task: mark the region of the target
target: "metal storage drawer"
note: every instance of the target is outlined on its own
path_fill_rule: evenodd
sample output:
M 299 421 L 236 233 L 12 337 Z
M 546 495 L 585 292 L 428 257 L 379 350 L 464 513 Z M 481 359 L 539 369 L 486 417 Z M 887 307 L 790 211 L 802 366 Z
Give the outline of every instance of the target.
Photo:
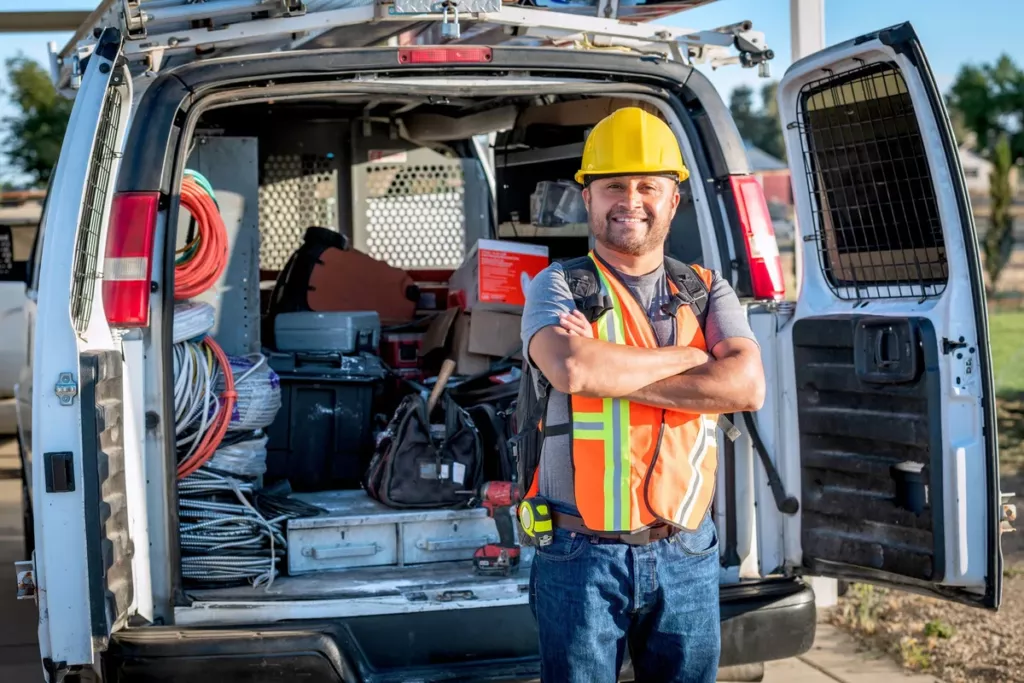
M 288 532 L 288 570 L 291 575 L 311 572 L 359 567 L 394 565 L 398 560 L 398 538 L 396 525 L 392 523 L 348 523 L 344 520 L 335 518 L 321 519 L 293 520 L 293 522 L 305 522 L 309 525 L 298 528 L 290 521 Z
M 289 574 L 298 574 L 368 566 L 405 565 L 470 560 L 478 547 L 498 541 L 498 533 L 494 522 L 483 508 L 462 509 L 410 510 L 392 509 L 372 499 L 362 489 L 298 494 L 295 498 L 325 509 L 328 514 L 313 518 L 289 520 L 287 528 Z
M 478 508 L 470 510 L 430 512 L 446 512 L 451 516 L 446 518 L 404 522 L 400 524 L 399 533 L 403 564 L 414 564 L 436 562 L 466 560 L 472 559 L 474 551 L 485 544 L 498 542 L 498 535 L 494 521 L 487 517 L 486 510 Z

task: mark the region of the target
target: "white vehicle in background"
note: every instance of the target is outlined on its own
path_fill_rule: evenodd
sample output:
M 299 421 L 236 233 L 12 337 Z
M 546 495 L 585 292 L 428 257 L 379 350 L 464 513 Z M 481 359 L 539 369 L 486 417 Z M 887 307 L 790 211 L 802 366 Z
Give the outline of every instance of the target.
M 25 319 L 26 275 L 35 237 L 41 216 L 45 191 L 0 191 L 0 439 L 17 434 L 17 413 L 15 392 L 23 371 L 28 368 L 27 331 Z

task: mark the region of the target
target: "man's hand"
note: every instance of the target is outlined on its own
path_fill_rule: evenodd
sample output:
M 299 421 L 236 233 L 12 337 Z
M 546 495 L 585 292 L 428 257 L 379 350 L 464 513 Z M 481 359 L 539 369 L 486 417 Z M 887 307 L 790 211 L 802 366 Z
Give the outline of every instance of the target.
M 724 413 L 756 411 L 763 405 L 766 388 L 759 347 L 755 342 L 747 338 L 735 337 L 720 341 L 712 350 L 712 358 L 706 363 L 697 366 L 681 374 L 655 382 L 632 393 L 627 397 L 631 400 L 670 410 L 697 413 Z
M 594 339 L 593 326 L 587 320 L 584 314 L 577 309 L 570 314 L 560 316 L 560 324 L 570 335 Z

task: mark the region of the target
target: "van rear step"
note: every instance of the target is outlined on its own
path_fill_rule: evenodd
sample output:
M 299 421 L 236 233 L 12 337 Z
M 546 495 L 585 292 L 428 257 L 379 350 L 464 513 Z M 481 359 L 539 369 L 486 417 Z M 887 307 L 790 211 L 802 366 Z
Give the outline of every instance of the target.
M 383 682 L 425 680 L 537 681 L 538 672 L 536 623 L 527 604 L 504 607 L 337 618 L 321 618 L 275 624 L 262 621 L 253 616 L 233 627 L 193 628 L 181 626 L 134 629 L 114 634 L 104 664 L 109 679 L 143 681 L 216 680 L 220 683 L 294 680 Z M 816 615 L 812 589 L 798 580 L 787 580 L 721 587 L 721 668 L 791 657 L 809 651 L 815 635 Z M 632 680 L 627 663 L 622 680 Z M 270 592 L 286 581 L 277 580 Z M 750 638 L 754 633 L 770 636 Z

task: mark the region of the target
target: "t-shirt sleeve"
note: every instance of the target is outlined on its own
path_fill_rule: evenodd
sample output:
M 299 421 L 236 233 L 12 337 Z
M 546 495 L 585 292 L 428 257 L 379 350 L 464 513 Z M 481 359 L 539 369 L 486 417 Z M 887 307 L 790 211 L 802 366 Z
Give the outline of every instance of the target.
M 524 357 L 528 357 L 529 344 L 535 334 L 545 327 L 559 324 L 559 315 L 571 313 L 576 307 L 561 265 L 557 263 L 553 263 L 534 277 L 527 288 L 521 327 L 521 337 Z
M 716 272 L 714 271 L 712 285 L 710 289 L 705 328 L 705 339 L 708 351 L 712 350 L 718 343 L 726 339 L 738 337 L 751 339 L 757 344 L 757 340 L 749 324 L 746 312 L 731 285 Z

